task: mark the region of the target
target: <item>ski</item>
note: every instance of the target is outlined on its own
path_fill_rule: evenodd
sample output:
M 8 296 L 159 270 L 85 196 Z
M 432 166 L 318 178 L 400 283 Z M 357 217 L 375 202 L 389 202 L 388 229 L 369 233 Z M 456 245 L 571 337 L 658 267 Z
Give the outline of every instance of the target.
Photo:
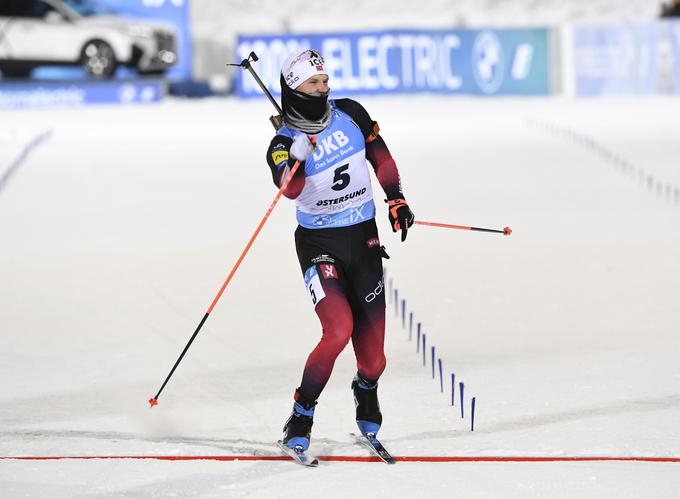
M 283 444 L 282 440 L 277 441 L 277 445 L 282 451 L 282 452 L 291 457 L 292 457 L 295 462 L 303 466 L 310 467 L 314 467 L 318 466 L 319 462 L 317 458 L 313 455 L 306 453 L 299 445 L 294 448 L 290 448 Z
M 365 447 L 371 451 L 371 453 L 375 455 L 388 464 L 394 464 L 397 462 L 393 457 L 385 448 L 382 444 L 373 434 L 363 435 L 359 435 L 351 433 L 357 443 Z

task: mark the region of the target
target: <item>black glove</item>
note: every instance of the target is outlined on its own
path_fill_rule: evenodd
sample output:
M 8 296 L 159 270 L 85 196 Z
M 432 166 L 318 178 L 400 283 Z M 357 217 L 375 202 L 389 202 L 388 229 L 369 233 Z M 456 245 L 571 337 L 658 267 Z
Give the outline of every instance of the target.
M 401 236 L 401 242 L 406 240 L 408 228 L 412 226 L 415 220 L 414 215 L 404 199 L 395 199 L 393 200 L 388 200 L 389 212 L 388 214 L 390 223 L 392 227 L 393 232 L 402 231 Z

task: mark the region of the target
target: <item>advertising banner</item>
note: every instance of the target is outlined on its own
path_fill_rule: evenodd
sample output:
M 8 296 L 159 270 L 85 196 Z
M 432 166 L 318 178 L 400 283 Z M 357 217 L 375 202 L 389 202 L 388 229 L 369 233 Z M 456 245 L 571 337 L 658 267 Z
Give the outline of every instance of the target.
M 143 104 L 159 102 L 165 93 L 164 84 L 160 81 L 128 82 L 113 81 L 90 83 L 85 82 L 77 83 L 42 82 L 8 83 L 0 84 L 0 109 L 9 109 L 72 106 L 87 104 Z
M 573 62 L 575 95 L 582 96 L 670 93 L 679 91 L 680 81 L 679 75 L 680 51 L 680 22 L 656 22 L 641 24 L 598 26 L 575 26 L 573 33 Z
M 237 45 L 236 61 L 241 61 L 253 50 L 260 59 L 253 66 L 272 93 L 280 94 L 279 80 L 282 63 L 288 54 L 310 48 L 318 50 L 325 57 L 325 67 L 329 74 L 331 88 L 344 94 L 430 93 L 488 95 L 544 95 L 550 92 L 548 41 L 548 29 L 534 29 L 436 30 L 410 30 L 266 36 L 240 36 Z M 263 94 L 247 72 L 238 71 L 236 88 L 240 97 L 259 97 Z
M 673 92 L 680 95 L 680 22 L 666 22 L 669 43 L 670 47 L 669 52 L 669 57 L 672 58 L 672 68 L 671 72 L 672 76 L 672 84 Z

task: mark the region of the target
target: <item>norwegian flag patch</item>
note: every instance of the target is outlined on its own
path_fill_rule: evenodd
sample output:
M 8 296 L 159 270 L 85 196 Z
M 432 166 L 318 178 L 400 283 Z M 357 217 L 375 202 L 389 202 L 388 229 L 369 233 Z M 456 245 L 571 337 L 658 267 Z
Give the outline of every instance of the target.
M 336 268 L 333 264 L 323 264 L 319 265 L 319 269 L 320 267 L 322 277 L 327 280 L 330 279 L 338 279 Z

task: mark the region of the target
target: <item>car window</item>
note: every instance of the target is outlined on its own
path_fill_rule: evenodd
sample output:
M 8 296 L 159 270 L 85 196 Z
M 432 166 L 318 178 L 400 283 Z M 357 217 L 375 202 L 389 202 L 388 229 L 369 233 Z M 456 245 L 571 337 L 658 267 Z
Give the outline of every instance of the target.
M 63 0 L 63 3 L 82 16 L 90 16 L 110 14 L 115 13 L 111 9 L 92 2 L 88 0 Z
M 2 0 L 0 3 L 0 16 L 7 17 L 39 18 L 43 18 L 47 13 L 54 10 L 52 7 L 40 0 Z

